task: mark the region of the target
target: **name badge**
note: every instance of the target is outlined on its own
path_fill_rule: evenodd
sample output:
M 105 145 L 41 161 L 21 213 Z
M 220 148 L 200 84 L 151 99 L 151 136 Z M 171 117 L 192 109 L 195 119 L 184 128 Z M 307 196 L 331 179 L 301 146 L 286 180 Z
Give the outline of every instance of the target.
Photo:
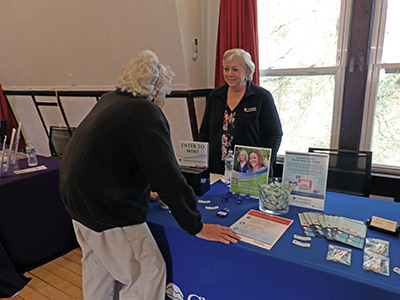
M 257 111 L 257 107 L 246 108 L 245 106 L 244 111 L 245 112 L 253 112 Z

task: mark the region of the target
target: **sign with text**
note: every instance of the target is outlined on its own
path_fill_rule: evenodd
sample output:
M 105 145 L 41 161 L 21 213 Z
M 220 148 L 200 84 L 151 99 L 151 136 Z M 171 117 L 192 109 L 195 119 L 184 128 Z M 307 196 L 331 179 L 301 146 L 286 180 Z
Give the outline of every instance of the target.
M 285 155 L 285 159 L 282 182 L 291 188 L 289 199 L 289 204 L 291 205 L 319 210 L 324 210 L 326 187 L 329 158 L 328 154 L 292 152 L 287 151 Z
M 208 167 L 208 143 L 204 142 L 182 141 L 178 141 L 177 154 L 178 160 L 178 164 L 182 166 L 195 166 Z

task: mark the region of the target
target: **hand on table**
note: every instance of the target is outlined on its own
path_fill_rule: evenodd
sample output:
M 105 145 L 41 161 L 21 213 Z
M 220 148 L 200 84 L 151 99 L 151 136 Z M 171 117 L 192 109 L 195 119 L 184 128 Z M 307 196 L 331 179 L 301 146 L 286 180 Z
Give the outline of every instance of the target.
M 235 231 L 234 231 L 230 228 L 216 224 L 203 224 L 203 227 L 201 231 L 197 234 L 196 233 L 196 237 L 207 240 L 221 242 L 227 244 L 233 243 L 237 243 L 240 239 L 239 235 L 237 235 Z

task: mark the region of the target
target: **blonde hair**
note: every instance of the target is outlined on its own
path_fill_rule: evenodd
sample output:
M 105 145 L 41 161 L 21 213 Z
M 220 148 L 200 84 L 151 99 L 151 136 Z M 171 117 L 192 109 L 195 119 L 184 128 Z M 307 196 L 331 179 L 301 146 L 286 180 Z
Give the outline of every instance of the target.
M 248 159 L 248 154 L 246 150 L 240 150 L 239 152 L 239 156 L 241 153 L 245 155 L 246 162 Z
M 228 50 L 224 53 L 222 61 L 222 65 L 225 66 L 225 64 L 230 63 L 234 57 L 238 57 L 242 58 L 242 66 L 249 70 L 249 74 L 246 79 L 247 81 L 251 81 L 253 79 L 253 75 L 255 70 L 255 65 L 253 61 L 252 60 L 250 53 L 242 49 L 238 48 L 235 48 Z
M 136 57 L 129 59 L 126 66 L 125 65 L 118 79 L 116 86 L 119 89 L 123 92 L 127 92 L 136 97 L 143 97 L 152 100 L 155 94 L 156 87 L 160 93 L 166 94 L 170 93 L 173 76 L 175 75 L 170 67 L 160 62 L 156 54 L 149 50 L 144 50 Z

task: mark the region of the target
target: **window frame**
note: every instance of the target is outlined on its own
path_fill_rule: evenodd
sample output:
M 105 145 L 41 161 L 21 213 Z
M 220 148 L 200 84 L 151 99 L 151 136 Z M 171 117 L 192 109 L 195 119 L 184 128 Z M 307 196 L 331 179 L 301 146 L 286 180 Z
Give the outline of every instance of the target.
M 273 77 L 274 76 L 292 76 L 335 75 L 335 84 L 333 104 L 330 147 L 333 148 L 338 148 L 339 142 L 341 116 L 344 88 L 346 64 L 347 62 L 347 50 L 349 41 L 348 36 L 349 36 L 352 6 L 352 0 L 341 0 L 337 45 L 336 66 L 322 67 L 294 68 L 290 68 L 276 69 L 272 68 L 264 69 L 260 69 L 260 77 L 265 76 Z M 280 155 L 277 157 L 281 160 L 283 157 Z
M 375 112 L 379 80 L 379 74 L 381 70 L 398 70 L 400 73 L 400 63 L 381 63 L 387 15 L 388 0 L 376 0 L 375 9 L 373 16 L 373 23 L 370 49 L 370 54 L 368 66 L 367 84 L 366 89 L 361 133 L 360 146 L 361 150 L 370 150 L 372 147 L 372 140 Z M 373 163 L 372 167 L 372 171 L 377 173 L 400 174 L 400 169 L 398 166 L 384 165 Z

